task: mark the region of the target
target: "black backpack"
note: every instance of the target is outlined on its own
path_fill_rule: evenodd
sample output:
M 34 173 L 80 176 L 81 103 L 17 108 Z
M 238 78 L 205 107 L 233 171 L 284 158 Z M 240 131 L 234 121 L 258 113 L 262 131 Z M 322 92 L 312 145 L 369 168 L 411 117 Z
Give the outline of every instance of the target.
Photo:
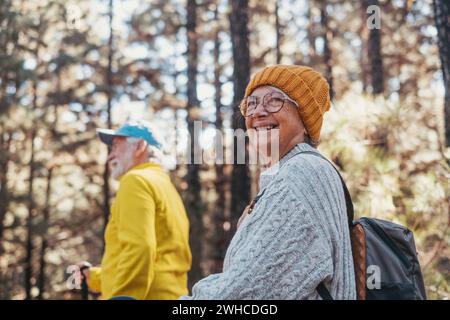
M 426 294 L 423 279 L 412 232 L 405 227 L 391 222 L 378 219 L 363 217 L 353 222 L 354 212 L 351 197 L 346 185 L 339 172 L 329 160 L 317 153 L 307 151 L 300 153 L 305 153 L 320 157 L 329 162 L 337 172 L 341 180 L 345 195 L 354 264 L 357 300 L 385 300 L 389 299 L 404 300 L 426 300 Z M 322 283 L 317 287 L 317 291 L 323 300 L 329 300 L 333 299 L 325 285 Z

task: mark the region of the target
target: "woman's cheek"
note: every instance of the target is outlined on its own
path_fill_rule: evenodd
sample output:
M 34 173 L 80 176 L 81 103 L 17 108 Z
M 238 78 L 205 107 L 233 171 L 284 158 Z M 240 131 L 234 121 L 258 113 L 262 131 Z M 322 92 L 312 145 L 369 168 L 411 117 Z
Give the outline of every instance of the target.
M 251 148 L 255 150 L 257 149 L 258 145 L 257 133 L 255 129 L 248 129 L 247 131 L 249 139 L 250 147 Z
M 270 152 L 272 156 L 278 156 L 280 148 L 280 142 L 281 144 L 280 137 L 280 129 L 276 128 L 278 129 L 272 129 L 270 135 Z

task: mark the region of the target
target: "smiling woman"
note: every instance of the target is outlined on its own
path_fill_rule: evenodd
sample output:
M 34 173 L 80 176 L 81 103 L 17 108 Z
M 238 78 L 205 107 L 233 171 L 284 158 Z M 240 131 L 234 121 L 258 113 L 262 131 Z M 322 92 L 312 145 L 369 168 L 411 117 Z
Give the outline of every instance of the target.
M 291 99 L 280 90 L 272 86 L 262 86 L 255 89 L 250 96 L 244 99 L 241 105 L 241 111 L 246 119 L 246 126 L 249 132 L 250 141 L 253 149 L 257 150 L 259 155 L 267 158 L 266 164 L 270 165 L 279 161 L 279 158 L 286 154 L 292 147 L 304 140 L 305 130 L 298 113 L 298 103 Z
M 249 84 L 240 107 L 249 131 L 250 144 L 260 152 L 277 149 L 277 157 L 271 154 L 269 166 L 260 176 L 259 194 L 245 210 L 239 222 L 238 229 L 227 250 L 222 273 L 212 275 L 198 282 L 192 289 L 192 296 L 182 299 L 320 299 L 318 288 L 326 287 L 334 299 L 356 299 L 355 281 L 344 193 L 338 174 L 326 160 L 310 154 L 320 155 L 318 150 L 305 142 L 307 136 L 314 143 L 318 143 L 324 114 L 330 108 L 329 85 L 320 74 L 308 67 L 276 65 L 264 69 L 254 75 Z M 261 139 L 264 134 L 268 139 Z

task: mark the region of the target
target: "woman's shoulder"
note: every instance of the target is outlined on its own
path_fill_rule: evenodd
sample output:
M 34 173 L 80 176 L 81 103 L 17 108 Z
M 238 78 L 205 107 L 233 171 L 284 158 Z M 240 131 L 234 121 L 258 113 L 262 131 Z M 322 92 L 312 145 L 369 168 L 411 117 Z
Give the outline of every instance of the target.
M 270 171 L 264 173 L 260 178 L 260 185 L 262 189 L 268 188 L 277 192 L 282 192 L 286 190 L 291 190 L 287 193 L 297 196 L 311 194 L 311 190 L 316 190 L 325 189 L 330 190 L 342 187 L 338 176 L 335 170 L 329 162 L 322 158 L 319 151 L 305 144 L 299 144 L 292 150 L 288 154 L 279 164 L 277 168 L 272 167 Z
M 314 175 L 326 173 L 333 172 L 334 170 L 332 166 L 326 159 L 322 158 L 323 157 L 319 151 L 312 148 L 313 150 L 300 151 L 291 156 L 280 168 L 280 176 L 284 177 L 289 176 L 295 176 L 298 178 L 306 177 L 304 178 L 311 178 L 311 175 Z
M 285 162 L 281 166 L 274 182 L 277 184 L 283 185 L 293 191 L 297 195 L 311 194 L 312 190 L 323 190 L 318 193 L 321 193 L 325 191 L 337 190 L 341 188 L 341 184 L 339 176 L 331 164 L 326 160 L 320 157 L 320 153 L 315 150 L 315 154 L 300 152 L 292 156 Z

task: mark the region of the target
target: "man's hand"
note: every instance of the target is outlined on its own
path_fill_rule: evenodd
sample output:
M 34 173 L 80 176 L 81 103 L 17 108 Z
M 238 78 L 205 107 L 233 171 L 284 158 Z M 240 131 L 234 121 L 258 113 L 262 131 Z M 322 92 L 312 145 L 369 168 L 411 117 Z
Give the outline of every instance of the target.
M 237 229 L 239 229 L 240 226 L 245 219 L 249 214 L 251 206 L 252 205 L 248 205 L 244 210 L 241 216 L 238 221 L 237 225 Z
M 83 261 L 78 263 L 77 264 L 77 265 L 80 269 L 80 277 L 82 273 L 83 274 L 87 282 L 89 281 L 90 273 L 90 269 L 92 266 L 89 262 L 85 261 Z M 82 280 L 81 278 L 80 280 Z M 80 282 L 81 284 L 81 281 Z

